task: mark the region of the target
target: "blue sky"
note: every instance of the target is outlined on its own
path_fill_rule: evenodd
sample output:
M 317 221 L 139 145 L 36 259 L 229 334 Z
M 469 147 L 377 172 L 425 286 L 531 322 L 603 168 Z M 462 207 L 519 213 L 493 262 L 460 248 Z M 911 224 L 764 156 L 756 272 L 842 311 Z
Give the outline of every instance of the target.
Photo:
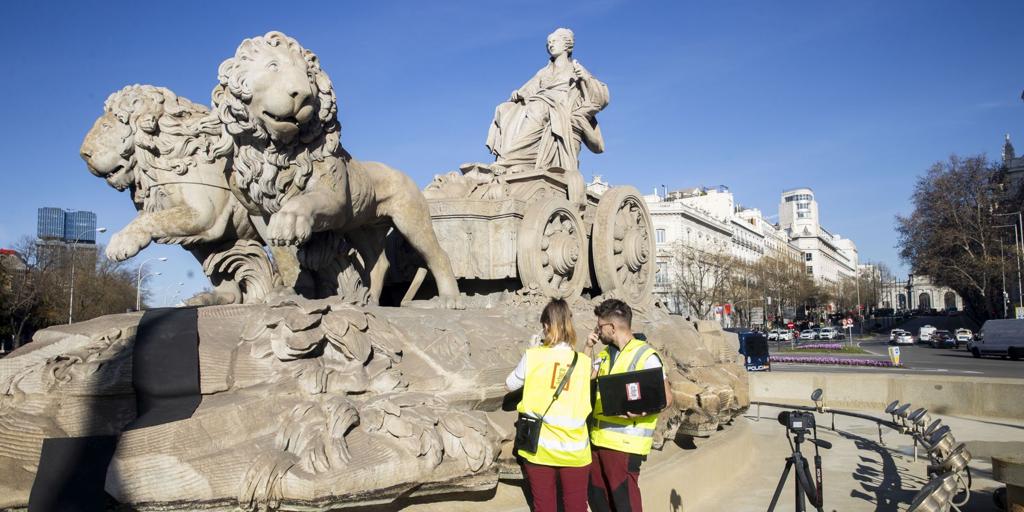
M 1017 134 L 1024 150 L 1024 71 L 1019 56 L 1024 43 L 1023 2 L 903 1 L 848 2 L 742 1 L 670 2 L 317 2 L 303 9 L 276 2 L 215 3 L 5 2 L 0 7 L 0 39 L 11 52 L 0 87 L 6 121 L 1 123 L 0 247 L 34 233 L 36 208 L 46 206 L 94 210 L 107 231 L 100 243 L 135 217 L 129 198 L 89 174 L 78 155 L 79 144 L 110 93 L 135 82 L 162 86 L 207 105 L 218 67 L 244 38 L 280 29 L 317 53 L 337 88 L 343 145 L 358 158 L 383 161 L 408 173 L 421 185 L 467 161 L 490 161 L 484 142 L 494 107 L 545 63 L 545 36 L 558 26 L 576 31 L 576 58 L 611 89 L 611 104 L 599 116 L 607 147 L 604 155 L 582 154 L 584 175 L 600 174 L 614 184 L 633 184 L 646 193 L 663 184 L 670 188 L 726 184 L 741 203 L 775 215 L 781 190 L 801 186 L 814 188 L 826 228 L 855 240 L 863 261 L 882 261 L 897 267 L 894 215 L 910 211 L 909 197 L 915 178 L 932 163 L 954 153 L 999 155 L 1003 133 Z M 170 302 L 180 281 L 187 296 L 207 284 L 198 264 L 180 248 L 153 245 L 135 258 L 169 257 L 146 268 L 163 272 L 152 284 L 158 304 Z

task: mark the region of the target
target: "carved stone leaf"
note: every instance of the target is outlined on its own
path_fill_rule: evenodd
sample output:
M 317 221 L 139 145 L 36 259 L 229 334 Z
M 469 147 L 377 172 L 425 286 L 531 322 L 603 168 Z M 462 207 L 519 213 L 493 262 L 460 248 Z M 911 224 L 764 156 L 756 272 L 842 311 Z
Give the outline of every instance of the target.
M 419 455 L 425 458 L 431 464 L 435 466 L 439 465 L 443 459 L 444 453 L 444 444 L 440 437 L 434 429 L 426 429 L 421 433 L 420 440 Z
M 385 429 L 394 436 L 400 438 L 406 438 L 411 437 L 415 434 L 415 430 L 412 424 L 397 416 L 391 415 L 390 414 L 385 416 Z
M 344 336 L 340 340 L 328 334 L 328 341 L 336 348 L 348 357 L 358 362 L 362 363 L 368 360 L 372 352 L 372 346 L 369 338 L 365 333 L 352 329 Z
M 401 416 L 402 411 L 400 406 L 389 400 L 384 400 L 378 403 L 381 409 L 388 414 L 395 416 Z
M 294 332 L 286 337 L 285 341 L 287 346 L 295 353 L 300 353 L 304 355 L 317 349 L 324 340 L 323 334 L 318 330 L 307 330 L 299 332 Z
M 344 315 L 337 311 L 332 311 L 322 317 L 321 325 L 328 337 L 333 339 L 340 340 L 345 336 L 352 325 Z
M 456 419 L 455 415 L 442 415 L 440 418 L 440 422 L 449 433 L 459 438 L 465 437 L 466 433 L 466 428 L 460 419 Z
M 317 330 L 303 331 L 296 333 L 289 331 L 286 327 L 280 326 L 272 331 L 271 338 L 271 346 L 275 355 L 283 361 L 293 360 L 305 357 L 319 349 L 323 341 L 323 336 L 321 332 Z
M 286 312 L 285 308 L 274 307 L 266 310 L 258 322 L 268 327 L 277 327 L 284 319 Z
M 381 430 L 384 423 L 384 417 L 386 413 L 376 407 L 370 407 L 364 408 L 361 414 L 360 424 L 366 432 L 371 433 Z
M 320 320 L 320 314 L 308 314 L 297 308 L 289 308 L 284 317 L 285 325 L 294 332 L 303 331 L 311 328 L 317 324 Z

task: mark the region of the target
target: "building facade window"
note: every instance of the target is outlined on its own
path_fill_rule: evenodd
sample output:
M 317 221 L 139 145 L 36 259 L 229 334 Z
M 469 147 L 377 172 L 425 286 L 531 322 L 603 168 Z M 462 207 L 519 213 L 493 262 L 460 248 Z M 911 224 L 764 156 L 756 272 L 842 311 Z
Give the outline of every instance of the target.
M 805 261 L 812 261 L 813 259 L 813 253 L 809 252 L 805 252 L 807 253 L 804 253 Z
M 656 243 L 664 243 L 666 238 L 666 234 L 665 229 L 656 229 Z
M 667 262 L 657 262 L 656 283 L 659 284 L 667 284 L 669 280 L 667 273 Z
M 807 266 L 806 269 L 806 273 L 809 275 L 813 275 L 813 266 Z

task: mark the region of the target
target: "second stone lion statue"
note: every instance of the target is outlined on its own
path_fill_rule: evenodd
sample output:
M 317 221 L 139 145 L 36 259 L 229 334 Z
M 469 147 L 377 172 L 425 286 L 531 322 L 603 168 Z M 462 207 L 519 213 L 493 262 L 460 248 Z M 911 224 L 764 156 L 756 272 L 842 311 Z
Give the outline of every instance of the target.
M 218 85 L 212 93 L 213 108 L 233 142 L 230 186 L 251 214 L 268 219 L 263 237 L 273 246 L 303 246 L 315 235 L 342 236 L 352 244 L 370 271 L 370 300 L 375 301 L 379 297 L 388 262 L 383 253 L 385 235 L 395 228 L 423 258 L 436 283 L 443 307 L 461 308 L 458 286 L 448 256 L 437 241 L 426 200 L 415 183 L 406 175 L 381 163 L 355 161 L 342 147 L 333 85 L 314 55 L 295 40 L 277 31 L 244 40 L 233 57 L 220 64 Z
M 168 89 L 146 85 L 132 85 L 112 94 L 105 103 L 103 115 L 97 119 L 82 143 L 81 154 L 91 172 L 119 191 L 129 190 L 139 215 L 113 237 L 106 251 L 109 258 L 119 261 L 132 257 L 152 242 L 180 244 L 197 258 L 215 289 L 192 298 L 189 302 L 195 304 L 249 303 L 262 301 L 269 292 L 282 284 L 263 248 L 263 244 L 247 213 L 228 188 L 224 172 L 226 159 L 218 156 L 217 143 L 224 144 L 219 123 L 206 108 L 176 95 Z

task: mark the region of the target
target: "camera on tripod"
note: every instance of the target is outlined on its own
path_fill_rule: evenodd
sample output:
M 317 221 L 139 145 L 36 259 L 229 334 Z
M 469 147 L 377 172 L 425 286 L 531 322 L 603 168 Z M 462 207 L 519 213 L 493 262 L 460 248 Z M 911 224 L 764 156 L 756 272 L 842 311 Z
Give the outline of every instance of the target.
M 796 411 L 785 411 L 778 414 L 778 422 L 795 434 L 809 434 L 816 427 L 814 414 L 810 412 Z
M 823 493 L 821 459 L 818 448 L 830 449 L 832 445 L 827 441 L 818 439 L 817 435 L 814 409 L 804 408 L 806 410 L 793 410 L 780 412 L 777 419 L 787 430 L 787 439 L 792 449 L 792 454 L 786 460 L 786 464 L 767 511 L 773 512 L 792 468 L 794 470 L 795 512 L 806 512 L 806 501 L 810 501 L 811 505 L 819 512 L 823 511 Z M 813 458 L 814 468 L 813 474 L 808 460 L 800 451 L 803 442 L 809 442 L 814 445 L 815 451 Z M 810 398 L 817 404 L 823 394 L 822 390 L 816 389 Z M 790 442 L 789 435 L 794 436 Z

